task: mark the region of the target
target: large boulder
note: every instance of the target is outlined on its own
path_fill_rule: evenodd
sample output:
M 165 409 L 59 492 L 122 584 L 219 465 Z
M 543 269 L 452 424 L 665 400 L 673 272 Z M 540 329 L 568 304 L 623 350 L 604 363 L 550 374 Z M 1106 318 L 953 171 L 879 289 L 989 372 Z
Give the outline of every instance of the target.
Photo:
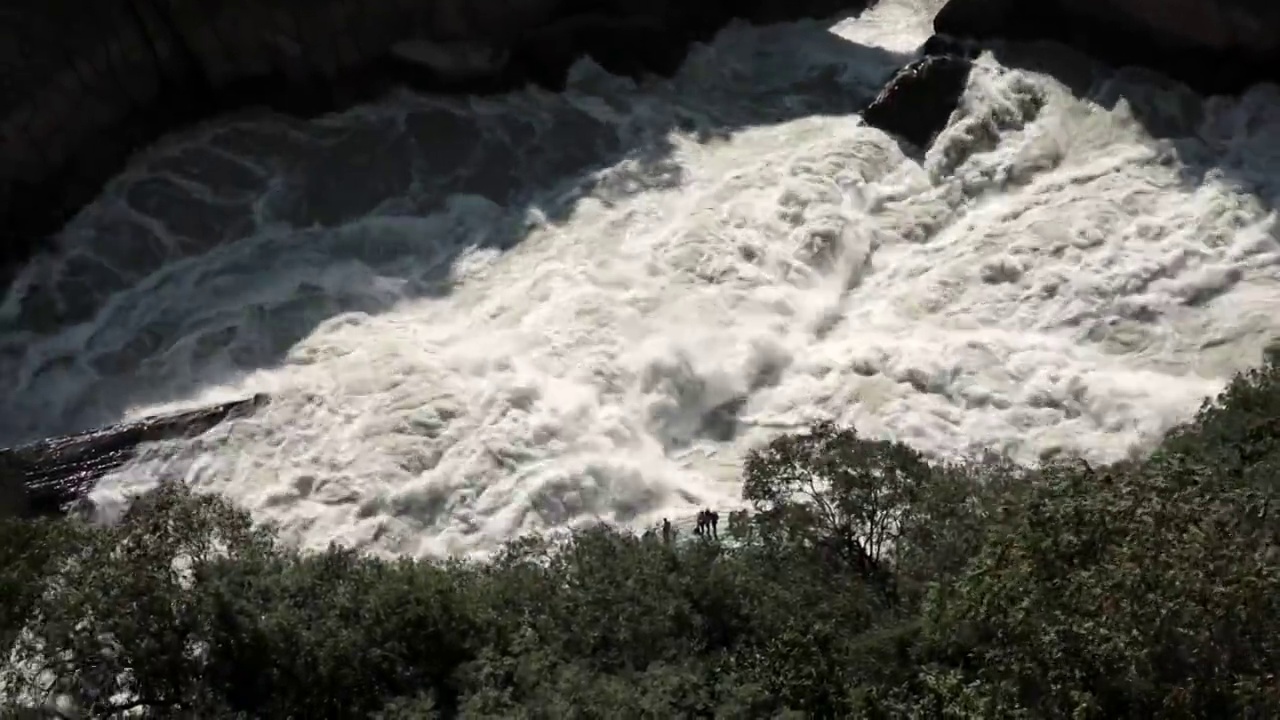
M 895 135 L 922 149 L 927 149 L 937 133 L 945 127 L 965 90 L 972 65 L 968 59 L 949 55 L 930 55 L 911 63 L 896 73 L 863 112 L 863 119 L 868 124 Z
M 1280 3 L 1273 0 L 1036 0 L 951 0 L 935 15 L 934 30 L 940 35 L 978 40 L 1058 41 L 1114 66 L 1135 65 L 1157 70 L 1205 94 L 1233 94 L 1259 82 L 1280 82 Z

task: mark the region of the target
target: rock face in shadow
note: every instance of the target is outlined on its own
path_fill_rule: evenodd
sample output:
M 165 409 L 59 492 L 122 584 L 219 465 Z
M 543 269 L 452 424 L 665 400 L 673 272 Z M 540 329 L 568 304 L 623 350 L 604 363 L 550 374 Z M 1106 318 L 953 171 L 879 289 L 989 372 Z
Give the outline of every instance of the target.
M 131 0 L 9 0 L 0 11 L 0 280 L 6 287 L 17 265 L 97 193 L 133 152 L 167 131 L 236 108 L 258 105 L 306 116 L 346 107 L 384 92 L 390 84 L 408 82 L 441 91 L 494 92 L 530 81 L 557 88 L 573 60 L 590 53 L 604 66 L 629 75 L 675 70 L 692 42 L 707 39 L 733 18 L 764 23 L 861 10 L 872 0 L 643 0 Z
M 1280 3 L 1269 0 L 1000 0 L 950 0 L 934 18 L 934 31 L 940 35 L 978 40 L 1058 41 L 1114 66 L 1131 65 L 1148 67 L 1181 81 L 1203 94 L 1233 94 L 1259 82 L 1280 82 Z
M 269 401 L 264 394 L 251 398 L 169 415 L 157 416 L 65 437 L 44 440 L 9 449 L 0 449 L 0 515 L 28 517 L 63 513 L 77 501 L 85 498 L 104 474 L 124 464 L 134 456 L 139 444 L 195 436 L 207 431 L 230 417 L 242 416 L 252 412 Z
M 964 92 L 972 66 L 968 59 L 947 55 L 930 55 L 911 63 L 895 74 L 861 115 L 867 124 L 895 135 L 921 149 L 927 149 L 938 132 L 944 128 Z

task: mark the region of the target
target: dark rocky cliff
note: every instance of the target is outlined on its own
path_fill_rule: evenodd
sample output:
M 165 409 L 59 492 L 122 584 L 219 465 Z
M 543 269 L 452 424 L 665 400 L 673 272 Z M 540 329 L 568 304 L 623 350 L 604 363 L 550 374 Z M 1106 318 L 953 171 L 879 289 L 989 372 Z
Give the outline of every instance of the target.
M 260 104 L 304 116 L 341 108 L 383 92 L 390 83 L 410 80 L 451 90 L 496 91 L 530 81 L 555 87 L 572 60 L 588 53 L 616 73 L 669 72 L 679 64 L 691 42 L 707 38 L 733 18 L 765 23 L 860 9 L 868 0 L 436 0 L 8 0 L 0 10 L 0 281 L 119 171 L 130 154 L 167 130 L 238 107 Z M 457 74 L 408 71 L 392 48 L 407 41 L 426 41 L 472 55 L 489 53 L 504 61 L 482 74 Z
M 1045 40 L 1062 42 L 1112 65 L 1138 65 L 1157 70 L 1205 94 L 1234 94 L 1255 83 L 1280 81 L 1280 1 L 1257 0 L 950 0 L 935 16 L 934 29 L 939 35 L 980 40 Z

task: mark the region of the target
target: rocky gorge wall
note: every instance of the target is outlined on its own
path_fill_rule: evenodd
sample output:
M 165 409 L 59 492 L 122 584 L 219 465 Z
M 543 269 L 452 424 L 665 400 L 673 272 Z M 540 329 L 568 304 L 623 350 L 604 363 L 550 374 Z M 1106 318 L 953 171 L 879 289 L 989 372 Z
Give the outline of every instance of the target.
M 1273 0 L 951 0 L 935 15 L 934 28 L 939 35 L 980 40 L 1043 40 L 1063 43 L 1111 65 L 1139 65 L 1159 71 L 1205 94 L 1234 94 L 1258 82 L 1280 82 L 1280 3 Z

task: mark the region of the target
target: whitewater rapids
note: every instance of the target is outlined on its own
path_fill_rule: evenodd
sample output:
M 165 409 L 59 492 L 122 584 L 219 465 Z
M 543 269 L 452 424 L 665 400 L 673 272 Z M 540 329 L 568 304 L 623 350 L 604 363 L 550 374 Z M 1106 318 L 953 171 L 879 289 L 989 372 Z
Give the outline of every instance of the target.
M 517 534 L 603 520 L 639 527 L 703 507 L 731 508 L 739 502 L 739 464 L 746 449 L 820 418 L 853 424 L 867 436 L 897 438 L 942 458 L 995 449 L 1028 463 L 1064 451 L 1103 461 L 1142 451 L 1239 370 L 1258 363 L 1280 322 L 1280 252 L 1273 204 L 1280 195 L 1280 91 L 1267 86 L 1238 99 L 1202 99 L 1137 73 L 1086 79 L 1082 98 L 1054 78 L 981 58 L 959 110 L 926 157 L 911 157 L 854 112 L 927 36 L 933 8 L 890 0 L 856 20 L 731 29 L 695 53 L 676 78 L 636 85 L 581 62 L 565 95 L 531 90 L 475 101 L 403 94 L 308 124 L 247 114 L 176 135 L 146 152 L 62 233 L 63 253 L 32 265 L 0 307 L 0 370 L 15 380 L 0 389 L 0 445 L 263 391 L 274 397 L 267 409 L 194 440 L 156 445 L 102 483 L 95 497 L 104 508 L 166 476 L 230 496 L 308 548 L 334 541 L 386 554 L 481 555 Z

